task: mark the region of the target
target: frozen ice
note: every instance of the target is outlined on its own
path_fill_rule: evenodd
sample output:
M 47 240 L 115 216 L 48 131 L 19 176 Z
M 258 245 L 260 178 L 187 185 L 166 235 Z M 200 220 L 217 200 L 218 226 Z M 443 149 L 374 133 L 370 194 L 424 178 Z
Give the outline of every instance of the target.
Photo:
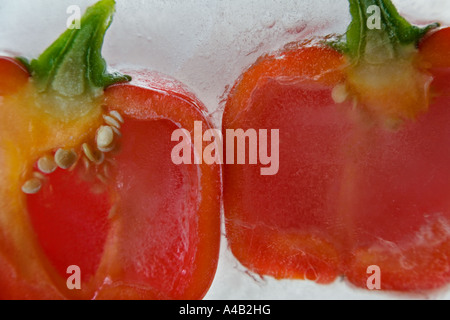
M 281 49 L 287 43 L 315 36 L 324 36 L 331 33 L 342 34 L 349 22 L 348 4 L 346 0 L 189 0 L 117 0 L 117 11 L 114 22 L 105 38 L 104 55 L 109 64 L 116 68 L 133 67 L 138 66 L 164 73 L 176 78 L 188 85 L 206 105 L 209 111 L 219 116 L 224 95 L 244 70 L 263 54 Z M 0 0 L 0 52 L 13 55 L 22 55 L 33 58 L 43 51 L 65 29 L 68 16 L 66 9 L 72 5 L 79 5 L 82 11 L 96 0 Z M 221 253 L 221 258 L 217 275 L 207 299 L 312 299 L 393 298 L 385 295 L 356 290 L 339 281 L 331 286 L 319 286 L 309 282 L 289 281 L 277 281 L 268 278 L 262 280 L 248 274 L 231 255 L 224 240 Z M 437 21 L 450 25 L 450 0 L 393 0 L 400 11 L 411 20 L 421 24 Z

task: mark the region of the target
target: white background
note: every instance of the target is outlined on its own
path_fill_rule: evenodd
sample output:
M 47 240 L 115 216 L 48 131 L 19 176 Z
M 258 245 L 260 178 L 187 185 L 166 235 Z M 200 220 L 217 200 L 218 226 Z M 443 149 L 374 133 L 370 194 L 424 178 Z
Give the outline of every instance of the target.
M 286 43 L 316 36 L 322 36 L 332 33 L 343 34 L 350 21 L 347 0 L 117 0 L 117 11 L 113 24 L 107 35 L 103 52 L 108 63 L 116 68 L 136 66 L 163 72 L 187 84 L 206 105 L 219 126 L 224 95 L 243 71 L 261 55 L 281 48 Z M 268 278 L 262 279 L 247 272 L 232 256 L 224 239 L 222 246 L 220 262 L 216 278 L 206 299 L 417 299 L 430 298 L 435 299 L 450 298 L 449 290 L 436 293 L 424 293 L 413 297 L 402 295 L 370 292 L 353 288 L 343 281 L 337 281 L 334 285 L 321 286 L 305 281 L 278 281 Z M 96 0 L 0 0 L 0 54 L 22 55 L 32 58 L 36 57 L 65 30 L 68 17 L 66 10 L 70 5 L 79 5 L 83 12 L 88 5 L 94 4 Z M 400 12 L 410 20 L 422 24 L 437 21 L 450 26 L 450 0 L 393 0 Z

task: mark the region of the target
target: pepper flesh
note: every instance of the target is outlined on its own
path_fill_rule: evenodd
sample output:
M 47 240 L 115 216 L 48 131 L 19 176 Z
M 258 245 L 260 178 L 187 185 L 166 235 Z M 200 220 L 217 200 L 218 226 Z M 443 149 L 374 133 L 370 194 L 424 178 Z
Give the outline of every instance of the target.
M 309 279 L 324 284 L 332 282 L 340 275 L 359 287 L 367 288 L 368 268 L 373 265 L 381 267 L 381 289 L 414 292 L 442 287 L 450 282 L 449 264 L 450 256 L 449 240 L 450 206 L 447 192 L 450 188 L 449 145 L 448 76 L 450 56 L 447 49 L 449 29 L 440 29 L 423 38 L 414 54 L 411 76 L 427 76 L 430 80 L 420 81 L 427 98 L 418 102 L 414 92 L 402 91 L 398 95 L 389 73 L 376 75 L 376 80 L 385 82 L 377 88 L 369 78 L 351 78 L 355 68 L 368 68 L 345 51 L 339 52 L 323 45 L 305 45 L 291 46 L 275 54 L 262 57 L 242 75 L 230 94 L 223 117 L 223 129 L 280 129 L 280 172 L 274 177 L 260 177 L 258 165 L 224 166 L 224 201 L 227 235 L 232 251 L 239 261 L 254 272 L 279 278 Z M 407 112 L 393 113 L 379 98 L 381 94 L 394 99 L 394 107 Z M 345 97 L 336 103 L 332 98 L 344 83 L 346 87 Z M 411 110 L 411 101 L 417 101 L 421 111 Z M 385 86 L 396 95 L 375 91 Z M 369 106 L 375 104 L 381 108 L 379 113 Z M 407 83 L 416 80 L 406 78 Z M 360 3 L 371 1 L 352 1 Z
M 187 128 L 196 121 L 203 121 L 205 130 L 210 128 L 202 105 L 180 86 L 168 92 L 160 82 L 163 77 L 150 74 L 137 85 L 130 84 L 111 87 L 106 91 L 104 105 L 122 113 L 127 124 L 123 129 L 123 151 L 111 160 L 118 164 L 117 175 L 103 192 L 89 192 L 92 183 L 79 182 L 78 172 L 83 170 L 80 163 L 73 173 L 59 171 L 49 176 L 46 188 L 36 195 L 26 196 L 19 190 L 25 168 L 31 168 L 39 153 L 60 146 L 71 135 L 79 137 L 74 146 L 94 132 L 92 128 L 98 127 L 99 115 L 95 117 L 94 123 L 89 121 L 74 125 L 69 131 L 66 123 L 53 126 L 55 120 L 44 114 L 36 115 L 36 121 L 27 119 L 25 112 L 15 113 L 22 108 L 29 109 L 32 100 L 26 101 L 23 94 L 4 97 L 2 112 L 8 112 L 8 117 L 2 117 L 2 175 L 7 184 L 2 184 L 1 243 L 2 299 L 81 298 L 116 299 L 201 298 L 211 283 L 217 262 L 220 239 L 220 170 L 218 166 L 203 166 L 193 171 L 189 168 L 167 169 L 190 173 L 179 181 L 172 179 L 160 165 L 170 164 L 170 133 L 181 125 Z M 157 251 L 162 259 L 176 248 L 167 247 L 167 240 L 177 230 L 182 234 L 189 231 L 188 238 L 177 244 L 185 244 L 192 257 L 185 261 L 157 262 L 152 259 L 145 261 L 149 268 L 164 267 L 168 280 L 178 277 L 176 269 L 182 268 L 178 284 L 164 282 L 160 273 L 147 279 L 133 267 L 133 262 L 139 264 L 142 253 L 152 258 Z M 185 206 L 192 201 L 193 208 L 152 209 L 124 208 L 116 213 L 120 218 L 109 222 L 108 217 L 112 205 L 128 205 L 140 196 L 148 200 L 166 197 L 152 191 L 160 179 L 167 180 L 167 189 L 158 183 L 158 189 L 174 196 L 166 201 L 175 203 L 176 197 L 187 197 Z M 83 267 L 83 292 L 74 295 L 65 288 L 65 272 L 71 261 Z M 130 222 L 135 221 L 141 224 L 153 215 L 159 219 L 132 238 L 134 227 Z M 126 254 L 131 247 L 144 248 L 146 240 L 154 243 L 151 251 L 136 251 L 134 259 Z M 32 136 L 21 124 L 36 123 Z M 116 191 L 126 182 L 136 195 L 130 196 L 130 190 Z M 163 228 L 167 217 L 171 217 L 173 231 Z M 195 195 L 201 185 L 201 200 Z M 168 141 L 158 143 L 164 133 Z M 134 178 L 138 172 L 146 175 L 138 179 Z M 83 231 L 89 223 L 92 233 Z M 156 236 L 165 229 L 165 237 Z M 17 129 L 24 129 L 22 135 L 17 134 Z M 151 241 L 147 238 L 152 234 L 156 237 Z M 123 253 L 116 257 L 115 249 Z M 141 283 L 151 282 L 151 288 Z M 149 162 L 153 158 L 161 164 Z M 159 156 L 158 150 L 167 150 Z M 141 151 L 149 157 L 141 157 Z M 6 130 L 7 126 L 16 130 Z M 48 137 L 58 137 L 57 141 Z M 23 150 L 34 150 L 27 153 Z
M 0 57 L 0 108 L 0 179 L 0 260 L 0 299 L 200 299 L 205 295 L 215 274 L 220 242 L 220 165 L 178 166 L 171 161 L 172 131 L 181 127 L 189 129 L 196 121 L 201 121 L 206 131 L 212 127 L 203 105 L 189 90 L 177 81 L 153 72 L 131 70 L 135 80 L 117 73 L 105 75 L 104 62 L 99 54 L 104 34 L 95 34 L 95 41 L 78 41 L 94 48 L 87 50 L 70 45 L 71 50 L 90 53 L 90 61 L 87 73 L 67 67 L 66 55 L 55 49 L 63 48 L 66 39 L 86 39 L 87 32 L 83 28 L 71 38 L 69 30 L 37 60 L 29 61 Z M 89 161 L 85 159 L 86 145 L 95 142 L 98 128 L 105 125 L 105 115 L 118 115 L 124 123 L 114 131 L 114 149 L 105 153 L 103 161 Z M 39 171 L 38 160 L 55 154 L 62 149 L 77 152 L 77 162 L 65 170 L 60 168 L 48 174 Z M 110 24 L 114 1 L 102 0 L 87 11 L 83 26 L 92 27 L 89 17 L 95 18 L 93 24 L 100 23 L 104 32 Z M 74 290 L 68 286 L 71 265 L 81 269 L 81 288 Z M 32 194 L 22 192 L 21 186 L 33 176 L 43 183 L 38 193 Z M 63 85 L 60 79 L 80 80 L 82 84 Z M 50 53 L 55 54 L 64 67 L 46 62 L 55 60 Z M 65 70 L 75 70 L 76 75 L 61 74 Z M 86 88 L 83 94 L 71 88 Z M 43 66 L 52 65 L 50 74 Z

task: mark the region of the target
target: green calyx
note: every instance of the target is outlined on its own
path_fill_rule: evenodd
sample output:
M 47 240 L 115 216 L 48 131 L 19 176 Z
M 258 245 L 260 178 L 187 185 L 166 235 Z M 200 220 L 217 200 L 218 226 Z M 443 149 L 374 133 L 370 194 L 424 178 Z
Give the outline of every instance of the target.
M 106 32 L 110 25 L 115 11 L 115 0 L 101 0 L 93 6 L 89 7 L 81 19 L 79 28 L 69 29 L 65 32 L 38 58 L 28 62 L 20 58 L 27 66 L 38 91 L 42 93 L 54 93 L 64 97 L 71 98 L 88 95 L 95 96 L 106 87 L 116 83 L 130 81 L 131 77 L 117 73 L 108 73 L 107 65 L 101 54 L 101 50 Z
M 349 0 L 352 21 L 348 28 L 346 35 L 346 41 L 335 44 L 335 47 L 342 50 L 350 59 L 352 63 L 366 62 L 373 63 L 382 63 L 388 60 L 402 58 L 405 53 L 405 48 L 416 48 L 419 42 L 428 31 L 439 26 L 438 22 L 422 28 L 418 27 L 411 24 L 399 14 L 397 10 L 390 0 Z

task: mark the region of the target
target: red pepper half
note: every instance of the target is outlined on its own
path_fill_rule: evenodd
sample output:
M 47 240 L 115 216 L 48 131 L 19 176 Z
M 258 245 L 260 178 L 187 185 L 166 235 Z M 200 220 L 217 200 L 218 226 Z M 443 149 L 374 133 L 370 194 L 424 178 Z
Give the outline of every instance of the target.
M 423 29 L 413 26 L 400 16 L 391 1 L 349 0 L 353 19 L 346 36 L 334 41 L 326 40 L 292 44 L 279 52 L 263 56 L 242 75 L 233 88 L 226 105 L 223 120 L 223 130 L 279 129 L 279 170 L 276 175 L 263 176 L 260 169 L 265 165 L 224 165 L 224 201 L 227 235 L 233 253 L 242 264 L 257 274 L 290 279 L 309 279 L 321 284 L 331 283 L 341 275 L 358 287 L 367 288 L 373 270 L 378 270 L 381 277 L 381 289 L 414 292 L 442 287 L 450 282 L 450 46 L 450 29 L 432 25 Z
M 220 167 L 216 165 L 175 165 L 171 159 L 171 152 L 176 143 L 171 138 L 173 131 L 180 128 L 193 130 L 194 121 L 200 121 L 205 131 L 212 128 L 205 107 L 190 91 L 177 81 L 156 73 L 143 70 L 129 70 L 132 79 L 119 73 L 109 73 L 101 52 L 104 35 L 111 22 L 115 4 L 114 0 L 102 0 L 87 10 L 81 22 L 81 29 L 68 30 L 36 60 L 0 58 L 0 182 L 0 299 L 200 299 L 205 295 L 213 279 L 218 259 L 220 239 L 220 202 L 221 198 Z

